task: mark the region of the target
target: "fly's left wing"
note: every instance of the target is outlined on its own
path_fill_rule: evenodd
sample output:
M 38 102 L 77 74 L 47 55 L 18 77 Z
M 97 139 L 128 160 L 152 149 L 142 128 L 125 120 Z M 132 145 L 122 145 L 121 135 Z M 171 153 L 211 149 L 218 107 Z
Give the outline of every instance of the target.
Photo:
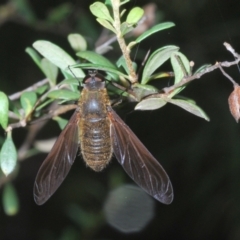
M 73 115 L 64 129 L 56 141 L 52 149 L 44 161 L 39 170 L 35 181 L 34 188 L 34 196 L 35 202 L 39 205 L 41 205 L 47 201 L 57 189 L 61 184 L 67 175 L 75 159 L 77 152 L 79 144 L 78 143 L 78 124 L 77 126 L 78 118 L 78 114 L 79 114 L 76 110 Z
M 108 114 L 111 121 L 111 133 L 113 148 L 114 153 L 118 161 L 122 166 L 128 175 L 142 188 L 149 194 L 159 201 L 165 204 L 170 204 L 173 199 L 173 190 L 172 185 L 169 178 L 167 174 L 163 168 L 160 164 L 145 147 L 131 130 L 121 119 L 115 112 L 111 107 Z

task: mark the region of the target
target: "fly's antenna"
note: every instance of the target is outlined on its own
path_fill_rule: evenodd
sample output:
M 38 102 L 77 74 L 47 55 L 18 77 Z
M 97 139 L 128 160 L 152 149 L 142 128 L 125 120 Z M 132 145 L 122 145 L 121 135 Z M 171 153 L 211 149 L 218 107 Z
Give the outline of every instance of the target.
M 83 87 L 82 86 L 80 80 L 79 80 L 71 69 L 71 67 L 69 64 L 68 69 L 72 74 L 78 82 L 79 84 L 79 89 Z

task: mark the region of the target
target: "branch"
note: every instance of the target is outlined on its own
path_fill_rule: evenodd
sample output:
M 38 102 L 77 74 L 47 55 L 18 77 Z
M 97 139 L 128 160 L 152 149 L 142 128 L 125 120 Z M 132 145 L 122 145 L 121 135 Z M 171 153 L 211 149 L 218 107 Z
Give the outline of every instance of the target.
M 130 49 L 128 48 L 127 47 L 125 40 L 122 35 L 121 30 L 121 25 L 119 9 L 120 9 L 120 0 L 112 0 L 113 13 L 114 17 L 114 24 L 113 22 L 114 27 L 117 32 L 117 34 L 116 36 L 120 47 L 129 70 L 130 79 L 131 83 L 136 83 L 137 81 L 137 76 L 135 70 L 134 70 L 132 61 L 130 57 Z
M 222 67 L 229 67 L 233 65 L 237 65 L 240 61 L 240 55 L 237 53 L 235 51 L 230 44 L 229 44 L 225 42 L 224 45 L 228 51 L 229 51 L 232 53 L 236 60 L 231 62 L 226 61 L 222 62 L 216 62 L 215 65 L 209 66 L 211 67 L 207 67 L 202 71 L 200 72 L 190 76 L 186 76 L 179 82 L 169 87 L 163 88 L 163 91 L 167 94 L 184 85 L 196 79 L 202 78 L 201 77 L 205 74 L 211 72 L 218 68 L 219 68 L 224 75 L 235 85 L 237 84 L 223 69 Z M 183 71 L 184 73 L 184 68 Z
M 42 86 L 48 83 L 50 81 L 46 78 L 42 80 L 23 90 L 15 93 L 9 96 L 9 99 L 13 101 L 14 100 L 19 99 L 23 92 L 29 91 L 33 91 Z

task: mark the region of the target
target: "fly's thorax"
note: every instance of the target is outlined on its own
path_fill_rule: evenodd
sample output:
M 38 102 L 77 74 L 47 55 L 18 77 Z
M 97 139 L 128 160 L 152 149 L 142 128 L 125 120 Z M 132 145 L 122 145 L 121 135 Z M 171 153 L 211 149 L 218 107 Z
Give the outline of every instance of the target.
M 107 106 L 110 106 L 110 101 L 107 92 L 106 88 L 94 90 L 89 91 L 88 89 L 84 88 L 81 93 L 81 97 L 78 103 L 80 109 L 81 115 L 81 117 L 86 117 L 90 114 L 96 114 L 100 116 L 98 117 L 102 117 L 106 116 L 107 112 Z

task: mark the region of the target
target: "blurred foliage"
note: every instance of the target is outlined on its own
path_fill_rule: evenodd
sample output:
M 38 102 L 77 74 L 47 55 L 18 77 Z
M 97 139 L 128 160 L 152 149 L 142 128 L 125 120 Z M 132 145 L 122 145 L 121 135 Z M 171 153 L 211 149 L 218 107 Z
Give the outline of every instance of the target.
M 104 219 L 102 210 L 109 191 L 127 181 L 131 182 L 113 159 L 110 167 L 102 173 L 96 174 L 86 168 L 78 157 L 68 177 L 60 189 L 46 205 L 39 207 L 33 202 L 32 189 L 36 173 L 45 155 L 37 155 L 21 163 L 18 177 L 14 179 L 10 188 L 5 184 L 10 181 L 0 177 L 1 196 L 5 199 L 2 208 L 0 222 L 0 239 L 95 239 L 99 238 L 118 239 L 137 239 L 141 238 L 154 239 L 239 239 L 240 211 L 239 205 L 240 197 L 239 187 L 240 153 L 240 142 L 239 129 L 229 112 L 226 100 L 233 88 L 220 73 L 212 73 L 184 90 L 184 95 L 195 100 L 211 118 L 212 122 L 208 123 L 182 110 L 170 105 L 154 112 L 136 112 L 129 114 L 133 110 L 132 106 L 118 109 L 129 125 L 154 155 L 159 159 L 171 178 L 175 193 L 174 203 L 166 207 L 156 202 L 153 220 L 140 233 L 128 234 L 121 233 L 106 224 Z M 0 77 L 0 88 L 9 95 L 32 85 L 45 76 L 33 64 L 28 55 L 23 50 L 38 39 L 46 39 L 57 44 L 73 55 L 73 51 L 66 41 L 67 35 L 71 33 L 81 33 L 87 40 L 90 49 L 95 48 L 94 44 L 101 34 L 101 30 L 90 13 L 89 6 L 92 2 L 74 1 L 5 1 L 0 7 L 0 60 L 1 64 Z M 213 1 L 159 1 L 155 2 L 159 9 L 156 15 L 158 19 L 175 22 L 178 27 L 166 31 L 164 35 L 155 34 L 140 44 L 135 61 L 140 63 L 148 49 L 154 50 L 168 44 L 180 46 L 182 51 L 200 67 L 204 63 L 232 59 L 222 46 L 223 41 L 231 39 L 232 45 L 239 51 L 239 2 L 231 3 L 223 0 Z M 37 139 L 43 139 L 60 133 L 57 124 L 49 123 L 43 131 L 37 133 Z M 27 133 L 20 128 L 13 136 L 18 149 Z M 5 215 L 3 211 L 11 213 L 18 207 L 18 198 L 21 207 L 17 215 L 10 217 Z M 116 47 L 105 55 L 109 59 L 113 59 L 118 51 Z M 159 88 L 163 85 L 172 84 L 173 80 L 167 80 L 160 84 L 155 81 L 154 86 Z M 237 68 L 228 70 L 231 76 L 239 77 Z M 149 3 L 143 0 L 135 3 L 140 6 Z M 26 112 L 31 111 L 31 104 L 26 104 Z M 171 66 L 165 63 L 164 68 L 170 70 Z M 1 140 L 6 137 L 1 129 Z M 134 7 L 130 1 L 129 8 Z M 15 178 L 9 174 L 10 180 Z

